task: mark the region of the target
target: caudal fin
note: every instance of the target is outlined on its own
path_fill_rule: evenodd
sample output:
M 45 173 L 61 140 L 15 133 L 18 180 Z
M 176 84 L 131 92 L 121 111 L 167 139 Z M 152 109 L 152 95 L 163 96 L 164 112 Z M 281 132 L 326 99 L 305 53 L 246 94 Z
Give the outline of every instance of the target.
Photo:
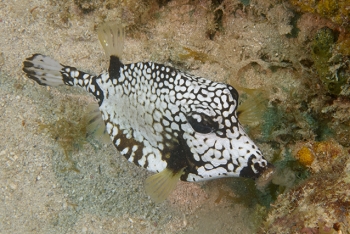
M 61 71 L 63 67 L 60 63 L 53 59 L 47 56 L 39 54 L 35 54 L 27 59 L 23 62 L 23 70 L 29 78 L 34 80 L 41 85 L 56 86 L 63 85 L 64 83 Z
M 35 54 L 27 59 L 23 62 L 23 70 L 29 78 L 34 80 L 41 85 L 50 86 L 57 86 L 61 85 L 78 86 L 83 87 L 89 91 L 90 80 L 95 77 L 84 72 L 80 71 L 73 67 L 65 66 L 61 64 L 55 60 L 47 56 L 39 54 Z
M 115 56 L 119 58 L 120 60 L 122 57 L 123 49 L 124 45 L 125 31 L 123 26 L 114 22 L 109 22 L 102 24 L 98 29 L 98 37 L 102 46 L 103 46 L 105 53 L 108 57 Z

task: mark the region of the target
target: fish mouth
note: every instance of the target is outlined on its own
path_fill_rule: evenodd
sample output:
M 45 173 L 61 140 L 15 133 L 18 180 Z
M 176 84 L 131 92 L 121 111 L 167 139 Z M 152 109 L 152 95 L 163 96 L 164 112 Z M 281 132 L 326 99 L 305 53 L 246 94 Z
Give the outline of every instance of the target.
M 275 169 L 274 165 L 270 163 L 269 162 L 265 168 L 256 179 L 255 181 L 256 185 L 259 190 L 263 191 L 266 187 L 271 181 L 274 175 L 276 170 Z
M 266 179 L 271 178 L 275 171 L 275 168 L 273 164 L 269 163 L 268 163 L 266 167 L 264 169 L 260 174 L 258 177 L 260 180 L 260 178 L 264 178 Z
M 242 177 L 253 179 L 255 180 L 263 176 L 264 177 L 265 177 L 271 174 L 274 170 L 274 166 L 265 159 L 264 158 L 257 160 L 255 155 L 250 156 L 247 163 L 247 166 L 243 168 L 240 172 L 239 176 Z
M 253 176 L 253 179 L 261 179 L 265 178 L 266 179 L 270 178 L 273 174 L 275 170 L 275 169 L 274 165 L 268 162 L 267 161 L 267 165 L 264 167 L 259 167 L 258 165 L 258 168 L 254 167 L 258 170 L 258 173 Z

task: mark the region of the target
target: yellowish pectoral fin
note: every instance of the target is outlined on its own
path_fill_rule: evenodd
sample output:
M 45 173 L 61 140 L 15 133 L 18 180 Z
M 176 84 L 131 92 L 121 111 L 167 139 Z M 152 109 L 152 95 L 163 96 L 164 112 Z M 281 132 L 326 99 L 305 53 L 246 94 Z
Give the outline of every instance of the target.
M 261 123 L 263 114 L 264 114 L 267 108 L 267 103 L 268 101 L 265 94 L 259 89 L 256 90 L 244 89 L 245 92 L 248 96 L 248 98 L 241 103 L 237 110 L 239 120 L 243 125 L 247 125 L 251 127 L 253 127 L 257 126 Z
M 177 183 L 182 175 L 185 168 L 181 169 L 179 172 L 175 173 L 170 169 L 167 168 L 162 171 L 161 172 L 151 176 L 146 179 L 145 184 L 145 188 L 146 192 L 151 198 L 154 202 L 159 203 L 165 200 L 169 195 L 175 188 Z

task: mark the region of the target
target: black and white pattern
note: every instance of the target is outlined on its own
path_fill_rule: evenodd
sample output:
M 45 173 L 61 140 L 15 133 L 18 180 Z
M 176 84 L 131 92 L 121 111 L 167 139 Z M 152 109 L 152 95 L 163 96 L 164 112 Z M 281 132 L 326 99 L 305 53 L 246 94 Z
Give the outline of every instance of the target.
M 94 95 L 99 103 L 101 113 L 106 125 L 106 129 L 117 149 L 131 162 L 155 172 L 161 172 L 167 167 L 175 173 L 185 168 L 180 180 L 191 181 L 198 181 L 228 176 L 257 178 L 268 166 L 268 162 L 263 157 L 259 149 L 247 135 L 237 119 L 238 92 L 231 86 L 223 83 L 214 82 L 207 79 L 190 75 L 170 67 L 155 63 L 148 62 L 123 65 L 117 56 L 111 56 L 109 71 L 96 77 L 82 72 L 72 67 L 65 66 L 48 57 L 36 54 L 24 61 L 24 70 L 30 78 L 43 85 L 57 84 L 57 80 L 52 81 L 46 77 L 60 78 L 62 84 L 74 86 L 81 86 Z

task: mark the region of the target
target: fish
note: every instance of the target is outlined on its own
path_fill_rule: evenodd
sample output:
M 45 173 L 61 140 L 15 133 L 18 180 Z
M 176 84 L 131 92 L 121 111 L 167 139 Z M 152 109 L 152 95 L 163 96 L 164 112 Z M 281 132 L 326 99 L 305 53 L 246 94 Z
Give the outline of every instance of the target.
M 100 42 L 109 60 L 109 69 L 96 76 L 82 71 L 74 67 L 64 65 L 48 56 L 40 54 L 34 54 L 23 61 L 23 70 L 28 77 L 40 85 L 47 86 L 57 86 L 64 85 L 81 87 L 94 96 L 98 104 L 101 115 L 104 122 L 106 131 L 117 150 L 130 162 L 156 173 L 145 180 L 144 184 L 146 192 L 154 202 L 163 202 L 175 188 L 179 180 L 191 182 L 202 181 L 226 177 L 245 177 L 255 179 L 272 166 L 264 157 L 258 146 L 251 140 L 238 120 L 237 112 L 239 93 L 233 86 L 186 73 L 173 67 L 153 62 L 141 62 L 126 64 L 121 62 L 125 38 L 125 28 L 116 23 L 108 22 L 101 25 L 97 31 Z

